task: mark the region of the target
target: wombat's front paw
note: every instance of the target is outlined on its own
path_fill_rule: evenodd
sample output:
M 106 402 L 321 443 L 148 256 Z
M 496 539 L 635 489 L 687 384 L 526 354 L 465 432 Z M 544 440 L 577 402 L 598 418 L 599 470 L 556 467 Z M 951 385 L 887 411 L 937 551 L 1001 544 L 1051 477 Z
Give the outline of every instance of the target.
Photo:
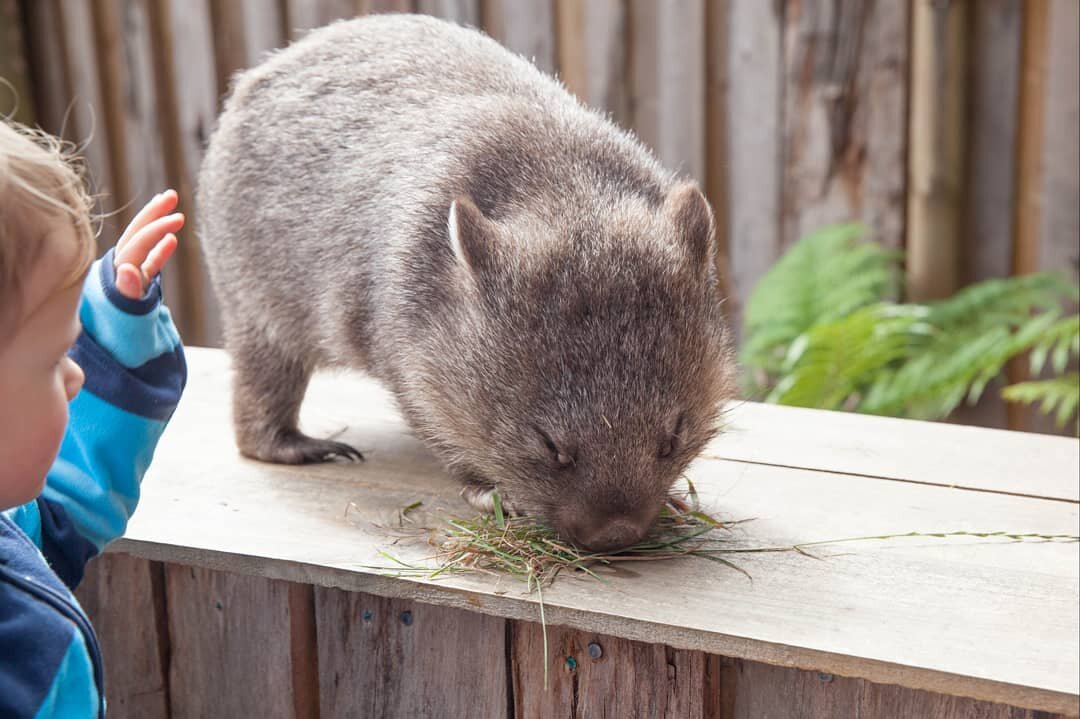
M 495 486 L 475 483 L 467 483 L 461 491 L 461 495 L 469 505 L 478 511 L 489 514 L 494 512 L 494 496 L 497 492 Z M 518 516 L 522 513 L 515 510 L 510 502 L 500 495 L 500 504 L 505 514 L 511 516 Z
M 362 453 L 350 445 L 332 440 L 316 439 L 294 430 L 277 434 L 272 441 L 260 443 L 260 446 L 252 448 L 241 446 L 241 452 L 247 456 L 265 461 L 286 464 L 301 464 L 326 462 L 338 458 L 353 461 L 360 461 L 364 459 Z

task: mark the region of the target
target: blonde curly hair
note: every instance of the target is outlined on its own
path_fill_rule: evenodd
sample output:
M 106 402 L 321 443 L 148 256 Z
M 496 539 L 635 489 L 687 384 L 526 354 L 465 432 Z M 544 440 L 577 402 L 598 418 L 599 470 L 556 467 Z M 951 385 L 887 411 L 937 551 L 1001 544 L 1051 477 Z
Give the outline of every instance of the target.
M 4 339 L 20 315 L 22 295 L 21 279 L 39 258 L 45 245 L 44 238 L 60 222 L 68 222 L 74 229 L 79 251 L 72 266 L 68 268 L 61 287 L 69 287 L 81 279 L 92 262 L 96 252 L 95 231 L 92 215 L 93 201 L 86 189 L 83 166 L 72 145 L 42 131 L 0 119 L 0 342 Z

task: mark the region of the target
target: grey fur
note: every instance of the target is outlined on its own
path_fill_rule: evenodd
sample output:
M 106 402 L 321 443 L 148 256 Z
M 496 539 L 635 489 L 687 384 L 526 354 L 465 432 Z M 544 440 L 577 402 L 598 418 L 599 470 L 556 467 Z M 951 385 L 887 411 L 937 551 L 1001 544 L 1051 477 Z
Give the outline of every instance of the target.
M 320 461 L 356 450 L 299 434 L 295 420 L 311 372 L 322 367 L 362 368 L 389 386 L 414 430 L 467 486 L 496 487 L 516 510 L 541 516 L 574 541 L 599 549 L 632 543 L 652 524 L 672 483 L 716 431 L 718 406 L 732 394 L 733 365 L 716 290 L 710 210 L 698 190 L 662 169 L 640 143 L 573 99 L 560 84 L 478 32 L 422 16 L 394 15 L 339 22 L 314 32 L 238 77 L 202 165 L 198 191 L 203 241 L 213 282 L 223 307 L 227 343 L 236 367 L 234 413 L 238 445 L 245 455 L 276 462 Z M 452 204 L 460 246 L 456 254 L 447 225 Z M 674 452 L 660 457 L 674 434 Z

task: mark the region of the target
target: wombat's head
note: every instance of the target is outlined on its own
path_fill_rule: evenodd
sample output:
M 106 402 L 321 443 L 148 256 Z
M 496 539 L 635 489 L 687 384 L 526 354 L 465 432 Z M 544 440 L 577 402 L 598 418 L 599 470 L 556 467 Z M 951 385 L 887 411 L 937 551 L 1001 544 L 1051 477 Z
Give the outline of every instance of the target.
M 570 221 L 574 226 L 550 230 L 559 220 L 489 219 L 466 197 L 455 200 L 448 225 L 454 265 L 446 311 L 431 328 L 440 337 L 423 373 L 432 421 L 427 433 L 453 468 L 464 477 L 496 485 L 508 505 L 542 519 L 579 545 L 595 550 L 612 550 L 635 543 L 651 528 L 672 485 L 717 430 L 719 406 L 733 391 L 733 364 L 720 307 L 712 249 L 712 217 L 706 201 L 694 185 L 675 186 L 656 206 L 636 198 L 605 209 L 603 219 Z

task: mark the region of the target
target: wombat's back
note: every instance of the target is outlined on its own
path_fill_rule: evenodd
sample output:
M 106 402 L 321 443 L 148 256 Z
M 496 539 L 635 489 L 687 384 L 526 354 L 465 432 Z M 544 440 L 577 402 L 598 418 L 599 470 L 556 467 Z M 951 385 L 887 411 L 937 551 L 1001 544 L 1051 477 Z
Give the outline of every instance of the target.
M 202 237 L 211 275 L 222 302 L 227 335 L 257 328 L 269 338 L 320 355 L 315 363 L 365 364 L 351 348 L 342 347 L 340 340 L 355 333 L 360 308 L 348 309 L 357 299 L 339 295 L 343 284 L 368 297 L 388 289 L 377 278 L 402 275 L 392 266 L 402 243 L 416 242 L 434 207 L 445 216 L 453 190 L 477 175 L 470 162 L 480 147 L 501 147 L 520 156 L 536 145 L 558 156 L 558 141 L 540 125 L 584 121 L 604 130 L 606 123 L 583 110 L 557 83 L 480 33 L 424 16 L 385 15 L 335 23 L 272 55 L 261 65 L 238 76 L 205 157 L 198 189 Z

